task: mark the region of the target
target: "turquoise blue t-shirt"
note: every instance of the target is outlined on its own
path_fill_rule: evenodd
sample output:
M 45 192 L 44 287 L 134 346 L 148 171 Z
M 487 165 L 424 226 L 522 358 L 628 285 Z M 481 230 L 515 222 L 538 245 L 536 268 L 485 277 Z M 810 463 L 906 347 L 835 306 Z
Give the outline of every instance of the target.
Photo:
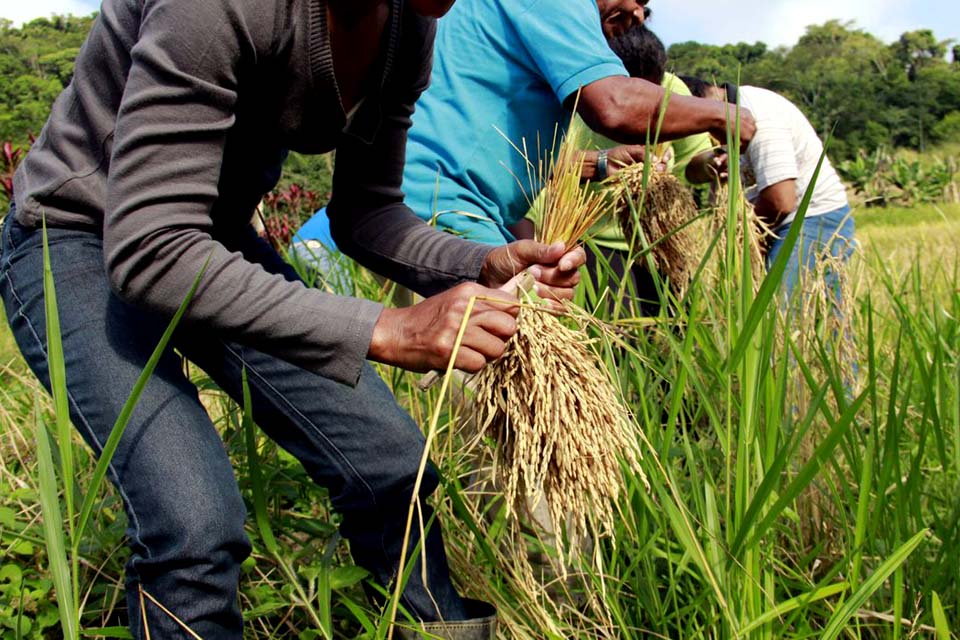
M 431 85 L 418 101 L 409 135 L 403 188 L 408 206 L 423 218 L 469 239 L 499 245 L 514 239 L 506 227 L 522 219 L 536 194 L 531 192 L 529 176 L 537 171 L 535 164 L 550 150 L 565 130 L 572 115 L 561 104 L 582 87 L 605 77 L 628 75 L 619 58 L 610 50 L 603 34 L 596 0 L 458 0 L 438 25 Z M 532 168 L 514 147 L 525 148 Z

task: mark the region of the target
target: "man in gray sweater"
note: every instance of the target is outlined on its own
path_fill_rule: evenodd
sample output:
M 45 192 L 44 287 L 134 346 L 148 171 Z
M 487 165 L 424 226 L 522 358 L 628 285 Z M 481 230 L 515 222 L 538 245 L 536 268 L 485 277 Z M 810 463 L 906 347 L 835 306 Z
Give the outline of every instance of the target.
M 71 419 L 98 456 L 126 399 L 171 317 L 199 273 L 204 275 L 172 344 L 239 402 L 246 373 L 256 422 L 328 490 L 355 559 L 384 587 L 396 578 L 406 519 L 424 447 L 423 436 L 367 362 L 367 358 L 417 371 L 446 367 L 469 298 L 480 295 L 454 364 L 471 372 L 499 356 L 515 328 L 515 298 L 498 288 L 529 267 L 545 292 L 569 299 L 584 253 L 524 241 L 497 250 L 432 230 L 405 206 L 400 188 L 406 135 L 415 101 L 428 82 L 436 17 L 448 10 L 451 0 L 107 0 L 77 60 L 74 80 L 55 103 L 50 119 L 15 176 L 15 203 L 5 220 L 0 245 L 0 292 L 17 343 L 34 372 L 48 388 L 40 223 L 47 225 L 63 338 Z M 237 604 L 239 566 L 251 551 L 244 529 L 245 510 L 227 453 L 172 348 L 163 355 L 111 460 L 109 476 L 123 498 L 129 521 L 128 606 L 133 637 L 242 638 L 242 617 Z M 375 302 L 337 296 L 306 288 L 287 265 L 254 234 L 248 222 L 259 199 L 276 184 L 287 149 L 311 153 L 337 151 L 330 219 L 337 244 L 362 263 L 428 297 L 409 309 L 385 309 Z M 451 585 L 438 524 L 427 533 L 403 593 L 403 604 L 435 638 L 492 638 L 491 609 L 462 599 Z M 418 497 L 429 522 L 427 498 L 439 481 L 429 465 Z M 408 551 L 421 542 L 415 526 Z

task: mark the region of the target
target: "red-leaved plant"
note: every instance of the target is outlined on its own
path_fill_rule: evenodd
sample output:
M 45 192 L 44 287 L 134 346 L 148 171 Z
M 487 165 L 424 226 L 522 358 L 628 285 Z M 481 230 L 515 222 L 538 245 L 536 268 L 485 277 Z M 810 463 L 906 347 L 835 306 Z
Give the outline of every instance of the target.
M 318 210 L 324 201 L 316 192 L 304 188 L 297 184 L 292 184 L 282 189 L 276 189 L 264 197 L 261 206 L 261 212 L 265 235 L 274 247 L 278 249 L 289 246 L 293 236 L 302 224 Z

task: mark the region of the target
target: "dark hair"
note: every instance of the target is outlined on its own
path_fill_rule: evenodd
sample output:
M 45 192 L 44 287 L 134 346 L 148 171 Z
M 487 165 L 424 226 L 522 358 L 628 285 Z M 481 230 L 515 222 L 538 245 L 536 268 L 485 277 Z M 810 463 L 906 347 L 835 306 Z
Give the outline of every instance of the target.
M 661 40 L 644 25 L 640 24 L 628 30 L 610 41 L 610 47 L 621 59 L 631 77 L 640 78 L 653 82 L 658 85 L 662 83 L 666 67 L 667 57 L 665 48 Z
M 712 85 L 709 83 L 697 77 L 685 75 L 680 75 L 679 78 L 687 87 L 693 96 L 701 98 L 706 97 L 708 91 Z

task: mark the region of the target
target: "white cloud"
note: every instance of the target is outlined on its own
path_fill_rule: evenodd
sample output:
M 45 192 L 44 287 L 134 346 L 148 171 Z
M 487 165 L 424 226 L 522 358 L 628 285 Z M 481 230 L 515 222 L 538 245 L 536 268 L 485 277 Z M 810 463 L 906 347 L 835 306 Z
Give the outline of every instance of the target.
M 41 17 L 48 17 L 54 14 L 88 15 L 98 9 L 100 3 L 89 0 L 32 0 L 28 2 L 12 0 L 6 0 L 0 10 L 0 17 L 11 20 L 17 28 L 25 22 Z

